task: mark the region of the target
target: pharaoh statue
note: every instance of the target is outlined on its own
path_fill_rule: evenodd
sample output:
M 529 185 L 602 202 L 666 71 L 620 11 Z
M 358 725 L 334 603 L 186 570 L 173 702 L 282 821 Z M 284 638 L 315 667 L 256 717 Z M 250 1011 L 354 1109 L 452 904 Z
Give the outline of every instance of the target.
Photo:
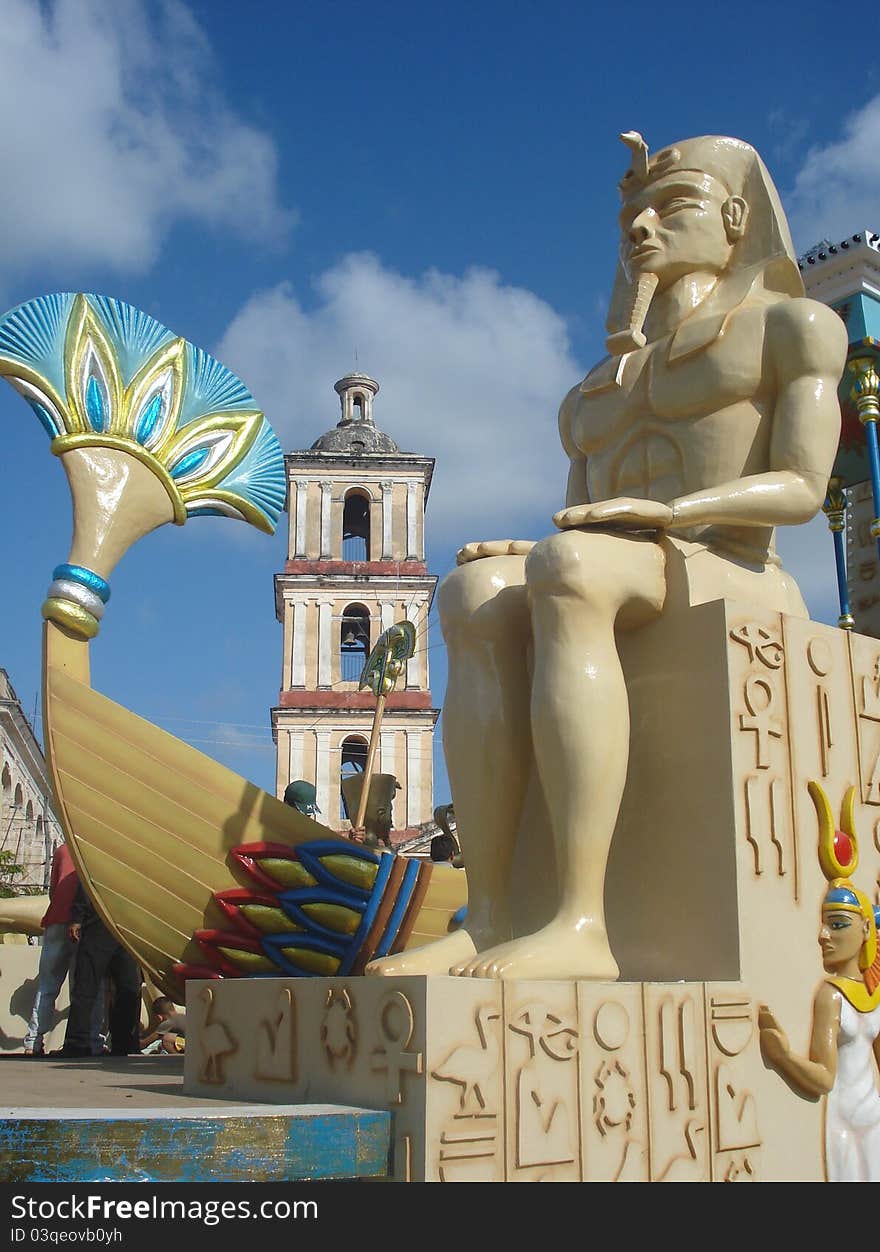
M 570 464 L 565 504 L 553 517 L 556 532 L 538 542 L 503 540 L 467 544 L 439 592 L 439 609 L 450 662 L 443 741 L 470 890 L 465 926 L 431 946 L 373 963 L 368 973 L 397 974 L 435 972 L 482 978 L 617 978 L 619 969 L 607 937 L 604 904 L 605 873 L 631 757 L 629 640 L 661 620 L 674 622 L 691 608 L 723 597 L 806 618 L 804 600 L 774 551 L 775 526 L 807 522 L 822 506 L 839 433 L 837 386 L 847 353 L 844 324 L 830 309 L 806 298 L 777 190 L 757 152 L 736 138 L 709 136 L 682 141 L 651 156 L 640 134 L 627 133 L 632 162 L 620 185 L 620 259 L 609 313 L 607 355 L 562 401 L 558 427 Z M 537 781 L 541 816 L 529 833 L 555 863 L 557 890 L 551 917 L 535 930 L 510 886 L 514 835 L 521 826 L 530 778 Z

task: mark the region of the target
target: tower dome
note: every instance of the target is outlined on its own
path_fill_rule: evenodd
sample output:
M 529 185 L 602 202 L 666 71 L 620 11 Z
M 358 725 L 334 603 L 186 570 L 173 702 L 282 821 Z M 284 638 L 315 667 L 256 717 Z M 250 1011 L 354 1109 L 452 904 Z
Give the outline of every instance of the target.
M 393 455 L 400 452 L 400 448 L 392 438 L 375 427 L 372 414 L 372 401 L 379 389 L 379 383 L 365 374 L 356 372 L 346 375 L 333 385 L 340 397 L 342 413 L 341 419 L 336 426 L 321 436 L 311 447 L 312 451 L 358 455 L 380 454 Z

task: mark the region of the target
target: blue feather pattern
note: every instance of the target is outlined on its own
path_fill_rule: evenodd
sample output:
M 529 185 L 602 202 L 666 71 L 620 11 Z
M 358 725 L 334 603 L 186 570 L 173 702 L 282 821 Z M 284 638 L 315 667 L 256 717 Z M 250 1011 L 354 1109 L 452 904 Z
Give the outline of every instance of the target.
M 31 300 L 0 317 L 0 373 L 24 396 L 60 452 L 69 438 L 100 444 L 105 437 L 112 447 L 129 441 L 150 464 L 177 484 L 183 508 L 190 514 L 216 514 L 242 518 L 272 533 L 284 507 L 286 488 L 283 454 L 276 436 L 241 379 L 203 350 L 175 337 L 170 330 L 142 311 L 107 296 L 58 293 Z M 67 394 L 73 378 L 78 395 Z

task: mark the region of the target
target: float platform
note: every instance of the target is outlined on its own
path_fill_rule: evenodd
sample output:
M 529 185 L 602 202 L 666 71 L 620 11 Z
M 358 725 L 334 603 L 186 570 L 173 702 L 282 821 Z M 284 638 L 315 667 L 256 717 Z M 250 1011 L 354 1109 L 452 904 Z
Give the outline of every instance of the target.
M 6 1100 L 13 1096 L 17 1104 L 0 1104 L 0 1179 L 4 1182 L 264 1182 L 340 1180 L 388 1177 L 392 1137 L 391 1114 L 339 1104 L 270 1104 L 183 1095 L 183 1057 L 134 1056 L 126 1058 L 108 1057 L 85 1060 L 1 1058 L 0 1079 Z

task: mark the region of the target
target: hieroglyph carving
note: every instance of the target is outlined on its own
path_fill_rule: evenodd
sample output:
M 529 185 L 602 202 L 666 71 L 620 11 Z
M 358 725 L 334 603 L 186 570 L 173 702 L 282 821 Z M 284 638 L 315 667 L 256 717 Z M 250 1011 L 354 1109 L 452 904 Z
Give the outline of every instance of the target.
M 744 781 L 746 824 L 746 838 L 753 852 L 755 876 L 759 876 L 764 873 L 769 859 L 771 872 L 783 877 L 785 873 L 785 858 L 783 846 L 779 836 L 779 805 L 784 786 L 778 777 L 763 780 L 754 775 L 747 775 Z
M 201 990 L 198 998 L 201 1014 L 201 1020 L 196 1035 L 202 1056 L 198 1079 L 205 1083 L 221 1085 L 225 1082 L 225 1072 L 224 1059 L 237 1051 L 238 1042 L 228 1029 L 224 1022 L 214 1019 L 215 1003 L 215 994 L 212 988 L 206 987 Z
M 746 678 L 743 691 L 743 698 L 748 712 L 740 715 L 740 729 L 755 732 L 755 768 L 762 770 L 769 770 L 771 762 L 771 748 L 769 740 L 773 738 L 782 740 L 785 727 L 773 713 L 774 695 L 774 687 L 761 675 L 750 674 Z
M 880 654 L 874 661 L 870 676 L 863 674 L 857 684 L 860 699 L 858 706 L 859 736 L 859 749 L 862 779 L 862 799 L 865 804 L 880 805 L 880 735 L 877 730 L 880 725 Z
M 516 1163 L 519 1168 L 564 1164 L 576 1161 L 578 1156 L 578 1131 L 576 1104 L 571 1101 L 572 1070 L 578 1047 L 578 1032 L 575 1024 L 568 1022 L 538 1003 L 523 1008 L 509 1024 L 509 1029 L 528 1041 L 528 1059 L 517 1071 L 515 1097 L 516 1121 Z
M 423 1055 L 421 1051 L 408 1051 L 415 1029 L 415 1020 L 412 1006 L 408 998 L 400 991 L 394 991 L 382 998 L 378 1012 L 380 1043 L 372 1052 L 371 1067 L 374 1072 L 387 1072 L 386 1099 L 391 1105 L 401 1105 L 405 1099 L 404 1078 L 406 1073 L 421 1075 L 423 1071 Z
M 718 1152 L 758 1147 L 761 1141 L 757 1126 L 757 1111 L 754 1097 L 751 1092 L 739 1090 L 728 1065 L 721 1063 L 716 1066 L 715 1080 L 717 1121 L 716 1126 L 716 1148 Z
M 743 768 L 741 785 L 744 802 L 744 833 L 749 846 L 755 876 L 792 877 L 792 889 L 797 899 L 796 852 L 786 782 L 788 762 L 785 679 L 785 648 L 778 625 L 775 629 L 752 620 L 730 630 L 730 639 L 746 650 L 748 668 L 742 678 L 742 703 L 735 715 L 735 724 L 748 744 L 739 746 L 738 756 Z
M 441 1181 L 465 1181 L 469 1177 L 485 1177 L 483 1170 L 490 1169 L 497 1156 L 499 1145 L 499 1109 L 495 1099 L 501 1067 L 501 1009 L 491 1002 L 476 1007 L 473 1023 L 477 1040 L 456 1045 L 430 1073 L 434 1080 L 458 1087 L 458 1107 L 441 1130 L 439 1144 L 439 1174 Z
M 784 661 L 784 650 L 781 641 L 774 639 L 771 631 L 755 623 L 747 623 L 730 631 L 730 638 L 745 647 L 748 653 L 749 663 L 758 662 L 767 668 L 774 671 L 780 669 Z
M 459 1110 L 462 1115 L 470 1114 L 479 1115 L 485 1111 L 487 1104 L 486 1093 L 489 1081 L 498 1065 L 499 1053 L 498 1031 L 492 1024 L 499 1020 L 501 1015 L 492 1005 L 479 1007 L 475 1015 L 475 1025 L 480 1045 L 467 1044 L 459 1045 L 430 1073 L 435 1080 L 453 1083 L 461 1088 Z
M 710 1006 L 711 1030 L 715 1046 L 727 1057 L 734 1057 L 743 1052 L 751 1040 L 754 1033 L 754 1025 L 750 999 L 742 996 L 728 997 L 712 996 Z
M 592 997 L 586 988 L 581 988 L 581 1020 L 592 1021 L 592 1030 L 582 1042 L 582 1071 L 589 1105 L 585 1108 L 584 1127 L 583 1177 L 598 1181 L 640 1181 L 648 1178 L 647 1123 L 647 1100 L 645 1091 L 641 993 L 637 987 L 623 989 L 612 998 Z
M 349 1070 L 354 1062 L 357 1053 L 358 1029 L 352 998 L 347 988 L 338 989 L 332 986 L 327 993 L 320 1031 L 321 1044 L 331 1068 L 339 1062 Z
M 260 1021 L 258 1028 L 256 1046 L 255 1078 L 271 1081 L 292 1082 L 297 1078 L 297 1040 L 294 996 L 290 988 L 284 988 L 278 993 L 277 1014 L 273 1019 Z
M 810 668 L 819 680 L 815 686 L 821 773 L 823 778 L 829 775 L 829 755 L 834 743 L 829 693 L 827 685 L 821 681 L 831 673 L 833 666 L 833 656 L 827 641 L 820 636 L 816 636 L 809 641 L 807 649 L 807 659 Z
M 705 1038 L 702 1026 L 703 1010 L 692 989 L 666 993 L 646 986 L 646 1022 L 649 1032 L 649 1054 L 656 1058 L 656 1076 L 651 1083 L 651 1156 L 653 1181 L 695 1181 L 708 1179 L 708 1147 L 709 1111 L 706 1105 L 705 1060 Z M 650 1034 L 655 1035 L 652 1048 Z
M 736 994 L 709 990 L 710 1063 L 714 1070 L 713 1092 L 714 1108 L 713 1148 L 714 1152 L 713 1176 L 724 1181 L 753 1181 L 757 1179 L 762 1139 L 758 1126 L 757 1099 L 747 1082 L 745 1060 L 756 1043 L 754 1011 L 750 997 L 743 992 Z

